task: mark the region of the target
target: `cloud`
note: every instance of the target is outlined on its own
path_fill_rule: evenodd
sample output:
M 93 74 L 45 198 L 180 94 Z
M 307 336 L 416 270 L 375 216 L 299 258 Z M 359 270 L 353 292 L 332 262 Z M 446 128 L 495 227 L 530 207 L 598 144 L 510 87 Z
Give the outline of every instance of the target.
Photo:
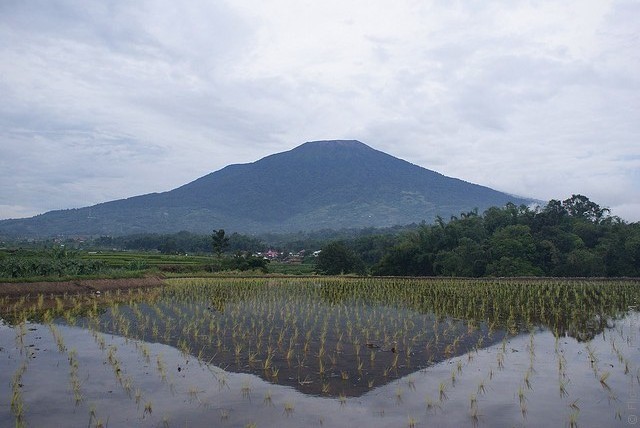
M 96 0 L 10 1 L 0 3 L 0 139 L 0 218 L 29 215 L 59 208 L 76 207 L 143 193 L 168 190 L 231 163 L 245 163 L 317 138 L 356 138 L 376 148 L 428 168 L 503 191 L 543 199 L 562 199 L 581 192 L 603 206 L 617 207 L 630 220 L 640 200 L 638 168 L 640 124 L 640 56 L 638 49 L 640 6 L 637 2 L 613 1 L 527 2 L 359 1 L 293 2 L 281 0 L 100 2 Z

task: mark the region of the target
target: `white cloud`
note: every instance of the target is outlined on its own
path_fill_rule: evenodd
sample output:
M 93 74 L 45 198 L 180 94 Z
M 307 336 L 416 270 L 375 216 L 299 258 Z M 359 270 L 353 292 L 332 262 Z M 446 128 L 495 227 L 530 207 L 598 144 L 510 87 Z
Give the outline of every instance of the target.
M 620 207 L 621 216 L 632 220 L 640 198 L 638 169 L 640 125 L 640 53 L 638 46 L 640 3 L 628 1 L 512 2 L 387 1 L 323 2 L 274 0 L 117 2 L 8 0 L 0 4 L 0 141 L 0 218 L 33 214 L 56 208 L 75 207 L 148 192 L 168 190 L 231 163 L 250 162 L 268 154 L 288 149 L 311 139 L 356 138 L 383 151 L 440 172 L 508 192 L 543 199 L 561 199 L 580 192 L 603 206 Z

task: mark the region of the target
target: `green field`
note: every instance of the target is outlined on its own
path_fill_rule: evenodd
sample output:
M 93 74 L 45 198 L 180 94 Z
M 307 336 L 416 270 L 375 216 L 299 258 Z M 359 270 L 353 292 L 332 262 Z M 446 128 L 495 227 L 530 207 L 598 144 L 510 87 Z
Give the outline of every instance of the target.
M 150 267 L 154 267 L 168 265 L 192 265 L 201 266 L 212 262 L 212 256 L 171 255 L 137 252 L 84 252 L 80 253 L 80 258 L 87 260 L 96 260 L 101 261 L 114 268 L 120 268 L 125 267 L 132 263 L 137 263 L 146 265 Z
M 137 277 L 145 275 L 162 275 L 167 277 L 200 276 L 214 276 L 222 272 L 227 276 L 233 271 L 241 272 L 246 275 L 256 274 L 309 275 L 314 273 L 315 264 L 291 264 L 274 261 L 267 263 L 258 258 L 248 257 L 225 256 L 221 258 L 209 255 L 171 255 L 149 252 L 109 251 L 68 251 L 61 249 L 52 250 L 20 250 L 16 251 L 0 250 L 0 281 L 11 282 L 53 281 L 88 278 L 110 278 Z M 262 263 L 266 268 L 258 267 Z

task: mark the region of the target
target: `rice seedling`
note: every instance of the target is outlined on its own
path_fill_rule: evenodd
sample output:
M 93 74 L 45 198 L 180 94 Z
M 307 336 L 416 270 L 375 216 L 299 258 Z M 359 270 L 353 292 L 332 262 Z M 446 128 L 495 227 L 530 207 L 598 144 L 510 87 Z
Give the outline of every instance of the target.
M 338 363 L 338 355 L 334 353 L 329 355 L 329 360 L 331 363 L 331 368 L 333 368 L 337 367 Z M 360 357 L 357 358 L 360 359 Z
M 127 396 L 131 397 L 131 393 L 133 384 L 133 380 L 131 376 L 127 376 L 123 379 L 122 383 L 122 387 L 127 395 Z
M 570 413 L 569 418 L 569 423 L 568 421 L 569 428 L 577 428 L 578 426 L 578 422 L 577 424 L 578 418 L 578 411 L 577 411 Z
M 64 339 L 57 328 L 53 324 L 49 324 L 49 328 L 54 338 L 59 351 L 60 353 L 66 352 L 66 348 L 64 343 Z
M 407 384 L 410 390 L 415 391 L 416 389 L 415 382 L 414 378 L 410 376 L 407 380 Z
M 564 378 L 565 377 L 566 369 L 566 359 L 563 354 L 559 354 L 558 357 L 558 372 L 560 376 Z
M 504 353 L 503 351 L 499 351 L 497 355 L 497 365 L 499 370 L 502 370 L 504 367 Z
M 530 376 L 532 372 L 531 367 L 525 372 L 524 380 L 524 383 L 527 389 L 529 390 L 533 389 L 532 388 L 530 381 Z
M 484 380 L 481 380 L 478 385 L 477 388 L 477 394 L 486 394 L 486 390 Z
M 272 362 L 273 354 L 272 352 L 268 352 L 265 359 L 264 360 L 262 366 L 263 371 L 268 371 L 270 370 L 272 366 Z
M 230 389 L 228 383 L 227 375 L 223 372 L 217 379 L 219 388 L 221 390 L 226 387 L 228 389 Z
M 240 357 L 242 356 L 243 346 L 243 345 L 239 343 L 235 345 L 234 351 L 236 360 L 239 361 Z
M 11 385 L 12 385 L 12 390 L 10 408 L 15 417 L 15 423 L 17 427 L 21 427 L 25 426 L 25 407 L 22 392 L 22 378 L 27 368 L 27 361 L 23 361 L 14 374 Z
M 135 402 L 138 408 L 139 408 L 140 403 L 142 400 L 143 395 L 141 390 L 138 388 L 136 388 L 135 390 L 134 399 L 135 397 Z
M 448 399 L 447 392 L 446 384 L 444 382 L 440 382 L 439 386 L 438 387 L 439 401 L 442 402 Z
M 526 419 L 528 410 L 526 403 L 524 401 L 520 403 L 520 411 L 523 418 Z
M 77 352 L 74 348 L 69 351 L 68 357 L 70 368 L 70 386 L 71 386 L 76 406 L 83 400 L 83 396 L 81 392 L 81 383 L 78 374 L 78 370 L 79 368 L 77 358 Z
M 283 413 L 284 414 L 288 417 L 292 415 L 295 409 L 294 403 L 290 401 L 286 401 L 284 404 L 284 408 Z
M 599 377 L 599 382 L 602 387 L 608 391 L 611 391 L 611 389 L 607 382 L 607 381 L 610 376 L 610 372 L 606 371 L 607 372 L 603 372 Z
M 594 373 L 597 369 L 598 358 L 595 354 L 595 351 L 592 349 L 590 344 L 587 344 L 585 348 L 587 350 L 588 354 L 588 358 L 591 366 L 594 370 Z
M 474 427 L 478 426 L 479 420 L 479 416 L 477 407 L 473 407 L 471 410 L 470 417 L 472 422 L 472 426 Z
M 427 394 L 425 397 L 425 403 L 427 411 L 430 411 L 435 410 L 440 408 L 440 404 L 432 399 L 430 395 Z
M 403 398 L 403 391 L 401 387 L 397 387 L 395 393 L 396 405 L 398 405 L 402 404 Z
M 270 370 L 271 372 L 271 379 L 272 381 L 276 381 L 278 380 L 279 370 L 280 372 L 279 368 L 275 367 L 276 366 L 271 366 Z
M 147 401 L 144 406 L 143 417 L 147 415 L 151 416 L 153 409 L 153 404 L 151 401 Z
M 151 297 L 124 292 L 86 301 L 76 296 L 59 297 L 51 303 L 41 298 L 12 303 L 16 319 L 27 319 L 36 309 L 41 311 L 43 320 L 49 320 L 55 340 L 56 323 L 90 327 L 97 346 L 104 350 L 103 357 L 126 392 L 141 407 L 155 397 L 142 394 L 121 360 L 125 355 L 114 348 L 101 332 L 131 340 L 142 360 L 148 363 L 151 356 L 145 340 L 159 341 L 179 349 L 188 360 L 194 352 L 203 368 L 216 367 L 255 374 L 270 382 L 290 385 L 302 391 L 337 398 L 354 396 L 406 376 L 406 388 L 413 392 L 418 384 L 410 374 L 451 357 L 456 357 L 438 386 L 438 400 L 427 404 L 428 410 L 435 410 L 446 400 L 460 400 L 450 389 L 468 387 L 467 371 L 478 361 L 486 361 L 481 347 L 498 344 L 496 353 L 490 353 L 493 363 L 476 369 L 489 372 L 470 391 L 469 405 L 473 421 L 478 421 L 478 397 L 487 393 L 486 388 L 496 369 L 521 377 L 517 394 L 522 416 L 526 417 L 532 394 L 545 389 L 545 376 L 534 377 L 534 364 L 545 364 L 544 342 L 531 326 L 552 331 L 561 397 L 566 397 L 572 364 L 565 359 L 561 337 L 584 334 L 585 350 L 596 376 L 615 404 L 615 383 L 597 367 L 601 347 L 589 343 L 591 335 L 606 330 L 612 354 L 601 359 L 617 358 L 620 367 L 636 384 L 640 383 L 640 375 L 632 360 L 624 358 L 623 349 L 631 336 L 592 321 L 615 316 L 615 305 L 626 308 L 632 294 L 617 291 L 605 300 L 593 301 L 603 291 L 589 284 L 541 280 L 533 285 L 523 280 L 502 280 L 490 281 L 347 278 L 322 278 L 310 280 L 238 278 L 234 279 L 170 280 L 176 284 Z M 529 367 L 522 376 L 512 371 L 521 365 L 521 358 L 514 355 L 514 369 L 506 361 L 512 353 L 525 348 L 529 350 Z M 156 371 L 174 393 L 175 388 L 163 355 L 157 355 Z M 507 352 L 508 331 L 529 334 L 528 345 L 525 336 L 522 348 Z M 23 327 L 16 327 L 16 349 L 27 349 L 28 339 Z M 214 371 L 221 390 L 230 388 L 223 372 Z M 84 386 L 71 375 L 74 366 L 70 360 L 70 385 L 82 393 Z M 58 349 L 75 359 L 75 353 L 67 350 L 61 333 Z M 589 304 L 579 303 L 584 289 L 587 294 Z M 409 402 L 398 385 L 396 395 Z M 197 402 L 198 392 L 189 396 Z M 496 387 L 497 397 L 505 393 Z
M 416 419 L 410 415 L 408 418 L 408 427 L 411 428 L 415 428 L 416 424 L 418 423 L 417 419 Z
M 519 404 L 522 405 L 526 401 L 526 397 L 524 391 L 521 386 L 518 388 L 517 395 L 519 400 Z
M 25 351 L 25 347 L 24 338 L 26 334 L 26 324 L 23 320 L 18 324 L 17 329 L 14 329 L 16 333 L 15 335 L 15 339 L 16 345 L 19 349 L 21 354 Z
M 224 409 L 219 409 L 220 419 L 222 421 L 226 421 L 228 420 L 230 416 L 230 412 L 229 409 L 226 409 L 222 408 Z
M 102 422 L 99 422 L 99 420 L 97 417 L 95 405 L 91 405 L 89 411 L 89 417 L 90 415 L 88 426 L 90 427 L 93 421 L 97 422 L 96 423 L 94 426 L 102 425 Z
M 563 379 L 559 379 L 559 389 L 560 397 L 563 398 L 569 395 L 568 394 L 566 387 L 568 382 Z
M 270 407 L 273 406 L 272 398 L 272 394 L 270 389 L 266 391 L 263 398 L 263 405 L 266 406 Z
M 258 362 L 258 356 L 259 356 L 258 352 L 253 352 L 249 351 L 249 355 L 248 362 L 250 366 L 255 366 Z
M 398 353 L 394 353 L 393 362 L 392 360 L 391 368 L 395 369 L 393 370 L 397 369 L 398 365 L 398 361 L 399 355 Z
M 198 395 L 204 391 L 197 388 L 198 387 L 191 386 L 190 388 L 189 386 L 187 393 L 189 397 L 189 401 L 196 401 L 201 404 L 203 404 L 202 403 Z M 243 392 L 243 397 L 244 395 L 244 390 Z
M 569 405 L 570 408 L 576 411 L 576 412 L 580 410 L 580 408 L 577 403 L 579 400 L 578 398 L 571 403 Z
M 340 407 L 344 407 L 347 403 L 347 398 L 344 392 L 341 392 L 338 397 L 338 402 L 339 400 Z
M 477 394 L 472 393 L 470 396 L 470 409 L 472 410 L 475 408 L 477 408 Z
M 162 354 L 161 353 L 157 355 L 156 359 L 156 363 L 157 369 L 160 375 L 162 380 L 165 381 L 167 380 L 167 371 L 166 364 L 164 363 Z

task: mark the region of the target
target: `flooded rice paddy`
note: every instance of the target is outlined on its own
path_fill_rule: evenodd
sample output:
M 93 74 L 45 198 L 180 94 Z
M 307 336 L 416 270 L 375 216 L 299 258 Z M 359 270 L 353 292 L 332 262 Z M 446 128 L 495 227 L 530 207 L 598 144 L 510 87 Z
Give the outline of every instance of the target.
M 584 427 L 634 426 L 640 411 L 640 281 L 521 280 L 451 280 L 326 278 L 318 279 L 174 279 L 164 288 L 79 296 L 44 296 L 0 301 L 0 426 L 110 426 L 342 427 L 350 424 L 375 427 L 552 426 Z

